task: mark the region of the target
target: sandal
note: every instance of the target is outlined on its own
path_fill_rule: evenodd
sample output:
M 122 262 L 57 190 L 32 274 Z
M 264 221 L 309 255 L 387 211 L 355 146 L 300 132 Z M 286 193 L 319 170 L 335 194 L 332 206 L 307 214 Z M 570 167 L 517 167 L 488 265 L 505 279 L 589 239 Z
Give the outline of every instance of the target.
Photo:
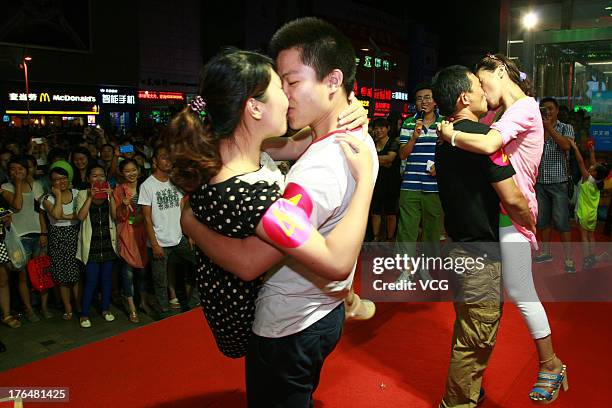
M 72 319 L 73 313 L 71 312 L 65 312 L 67 313 L 63 313 L 62 318 L 63 320 L 68 321 Z
M 3 323 L 9 327 L 14 329 L 17 328 L 21 327 L 21 322 L 13 316 L 11 315 L 9 315 L 2 319 L 2 323 Z
M 555 374 L 546 372 L 538 372 L 537 382 L 534 385 L 529 395 L 532 401 L 541 404 L 549 404 L 556 400 L 559 394 L 560 387 L 563 386 L 563 391 L 568 391 L 569 388 L 567 376 L 567 369 L 566 365 L 562 365 L 562 369 L 559 374 Z M 545 362 L 550 361 L 556 357 L 554 354 L 553 357 Z M 552 388 L 550 392 L 546 390 L 549 389 Z
M 129 312 L 129 321 L 133 323 L 139 323 L 140 321 L 136 311 L 131 311 L 133 312 Z
M 366 299 L 361 299 L 355 292 L 353 302 L 349 304 L 345 299 L 345 320 L 367 320 L 374 316 L 376 309 L 374 302 Z

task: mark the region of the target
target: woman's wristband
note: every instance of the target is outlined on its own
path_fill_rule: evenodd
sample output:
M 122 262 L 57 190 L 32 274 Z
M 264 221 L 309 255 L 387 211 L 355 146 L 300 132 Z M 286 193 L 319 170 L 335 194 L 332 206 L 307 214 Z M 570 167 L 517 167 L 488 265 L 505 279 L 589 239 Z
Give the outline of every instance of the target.
M 456 136 L 461 132 L 457 130 L 455 130 L 452 135 L 451 140 L 451 144 L 453 147 L 456 146 Z

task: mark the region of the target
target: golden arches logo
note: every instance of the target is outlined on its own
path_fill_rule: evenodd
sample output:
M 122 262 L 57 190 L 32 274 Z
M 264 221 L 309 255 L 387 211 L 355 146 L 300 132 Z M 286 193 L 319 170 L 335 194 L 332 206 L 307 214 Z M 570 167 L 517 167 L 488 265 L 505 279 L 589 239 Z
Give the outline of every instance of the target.
M 39 102 L 50 102 L 50 97 L 48 93 L 41 93 L 39 97 Z

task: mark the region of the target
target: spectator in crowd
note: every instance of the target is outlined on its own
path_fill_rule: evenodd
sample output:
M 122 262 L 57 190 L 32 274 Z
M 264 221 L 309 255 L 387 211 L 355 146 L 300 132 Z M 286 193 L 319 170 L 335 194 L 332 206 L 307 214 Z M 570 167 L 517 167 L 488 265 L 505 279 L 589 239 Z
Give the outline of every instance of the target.
M 40 212 L 38 204 L 44 193 L 42 184 L 35 180 L 30 179 L 31 165 L 24 156 L 14 156 L 9 163 L 9 171 L 11 182 L 2 185 L 2 195 L 14 212 L 11 222 L 11 226 L 19 237 L 24 248 L 27 260 L 39 255 L 41 248 L 47 246 L 47 229 L 45 217 Z M 25 316 L 31 322 L 38 322 L 39 318 L 32 308 L 26 268 L 19 270 L 19 290 L 22 301 L 25 307 Z M 48 294 L 45 290 L 41 295 L 42 304 L 41 306 L 43 315 L 47 318 L 53 317 L 48 308 Z
M 535 187 L 538 206 L 538 216 L 537 229 L 541 236 L 542 245 L 540 254 L 534 257 L 534 262 L 539 263 L 552 261 L 552 255 L 550 249 L 551 225 L 552 220 L 556 230 L 559 231 L 564 250 L 565 258 L 564 266 L 567 273 L 575 273 L 576 269 L 571 254 L 571 231 L 569 209 L 568 184 L 569 172 L 568 152 L 571 148 L 571 142 L 574 138 L 574 133 L 571 125 L 563 123 L 558 120 L 559 107 L 557 101 L 553 98 L 543 98 L 540 102 L 544 132 L 544 145 Z
M 596 263 L 596 257 L 594 253 L 595 239 L 595 231 L 597 224 L 600 193 L 603 190 L 605 178 L 609 175 L 610 170 L 609 166 L 596 162 L 594 144 L 589 144 L 589 165 L 587 166 L 576 144 L 572 142 L 572 148 L 574 149 L 582 176 L 579 186 L 580 190 L 576 207 L 576 219 L 580 230 L 584 256 L 583 265 L 583 270 L 591 269 Z
M 416 114 L 405 121 L 402 127 L 399 140 L 400 146 L 399 155 L 401 160 L 406 160 L 406 164 L 404 169 L 399 200 L 399 210 L 400 214 L 398 227 L 397 242 L 404 248 L 409 256 L 416 256 L 416 243 L 419 237 L 419 227 L 422 227 L 422 240 L 425 244 L 424 247 L 426 256 L 435 256 L 439 254 L 439 242 L 442 232 L 442 208 L 440 203 L 435 175 L 435 148 L 437 140 L 436 129 L 442 118 L 435 112 L 436 104 L 432 92 L 430 84 L 421 84 L 415 89 Z M 419 271 L 404 271 L 399 279 L 407 279 L 416 272 L 420 273 L 421 278 L 427 280 L 431 278 L 427 270 L 423 269 Z
M 398 138 L 390 138 L 390 123 L 384 118 L 377 118 L 373 120 L 373 136 L 378 155 L 379 169 L 372 199 L 372 214 L 371 218 L 374 242 L 387 241 L 394 241 L 397 222 L 397 210 L 399 194 L 400 182 L 399 166 L 400 162 L 398 154 L 399 146 Z M 386 236 L 384 239 L 381 235 L 381 225 L 382 219 L 384 219 Z
M 78 190 L 85 190 L 89 188 L 89 183 L 87 179 L 87 171 L 89 166 L 92 162 L 89 151 L 86 148 L 78 147 L 72 151 L 71 158 L 71 162 L 74 168 L 74 173 L 73 186 Z
M 108 323 L 116 319 L 109 309 L 112 286 L 112 276 L 113 262 L 116 258 L 117 246 L 115 218 L 115 211 L 116 207 L 112 189 L 106 179 L 106 174 L 103 166 L 99 164 L 93 164 L 87 168 L 86 176 L 90 184 L 90 188 L 78 192 L 77 201 L 78 218 L 80 222 L 80 228 L 77 252 L 77 257 L 85 266 L 85 284 L 83 292 L 80 322 L 81 327 L 86 328 L 91 327 L 90 310 L 95 290 L 100 282 L 102 297 L 101 311 L 102 316 Z
M 140 296 L 140 309 L 144 310 L 147 314 L 151 313 L 147 301 L 145 267 L 148 259 L 147 248 L 147 235 L 142 212 L 142 206 L 138 204 L 139 195 L 138 190 L 140 178 L 139 169 L 135 160 L 131 159 L 125 159 L 119 163 L 119 172 L 124 182 L 117 185 L 114 191 L 115 200 L 111 203 L 116 206 L 116 217 L 118 235 L 124 237 L 128 242 L 121 241 L 127 248 L 120 248 L 120 254 L 123 258 L 122 273 L 122 291 L 125 298 L 129 319 L 133 323 L 139 323 L 139 319 L 134 301 L 134 275 L 136 275 L 137 290 Z
M 150 251 L 151 266 L 156 297 L 158 302 L 160 318 L 171 316 L 170 299 L 178 304 L 178 299 L 168 297 L 168 262 L 170 257 L 175 256 L 187 262 L 191 267 L 195 266 L 195 257 L 187 240 L 183 235 L 180 223 L 181 212 L 184 203 L 183 194 L 172 183 L 168 177 L 173 165 L 170 160 L 168 148 L 160 144 L 154 151 L 153 158 L 154 170 L 152 174 L 140 187 L 138 203 L 142 208 Z M 189 271 L 186 278 L 187 285 L 186 290 L 187 300 L 191 301 L 193 278 L 193 271 Z
M 4 198 L 4 194 L 0 194 L 0 310 L 2 314 L 2 323 L 11 328 L 17 328 L 21 327 L 21 323 L 15 316 L 11 315 L 9 274 L 10 260 L 6 246 L 4 242 L 6 235 L 6 227 L 10 224 L 11 216 L 7 211 L 10 207 L 8 202 Z
M 69 163 L 60 160 L 54 164 L 50 170 L 51 193 L 43 197 L 41 208 L 46 211 L 49 219 L 48 238 L 48 252 L 51 262 L 50 268 L 55 283 L 60 286 L 60 293 L 64 308 L 64 312 L 62 316 L 63 320 L 71 320 L 73 315 L 71 294 L 78 306 L 80 299 L 79 286 L 81 266 L 76 258 L 78 241 L 78 221 L 76 207 L 76 199 L 78 190 L 71 188 L 71 179 L 72 169 Z
M 10 151 L 6 149 L 2 149 L 1 151 L 0 149 L 0 183 L 5 183 L 9 181 L 8 170 L 8 163 L 12 155 Z
M 13 155 L 20 155 L 21 151 L 21 147 L 18 141 L 16 140 L 9 140 L 5 142 L 4 147 L 7 150 Z

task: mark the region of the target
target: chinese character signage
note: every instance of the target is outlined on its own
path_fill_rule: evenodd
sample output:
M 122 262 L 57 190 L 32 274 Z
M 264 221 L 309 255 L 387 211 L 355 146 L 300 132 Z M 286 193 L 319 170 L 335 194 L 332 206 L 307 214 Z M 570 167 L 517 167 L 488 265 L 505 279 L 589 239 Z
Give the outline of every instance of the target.
M 102 105 L 118 105 L 112 108 L 118 108 L 122 107 L 121 104 L 125 107 L 134 107 L 136 104 L 136 95 L 133 89 L 106 88 L 100 88 L 99 91 Z
M 96 89 L 93 87 L 70 85 L 63 85 L 34 83 L 30 85 L 29 92 L 25 93 L 25 84 L 19 84 L 9 85 L 5 88 L 0 96 L 1 102 L 6 114 L 57 114 L 98 114 L 100 101 L 100 96 L 96 94 Z
M 173 92 L 151 91 L 141 90 L 138 93 L 138 98 L 141 100 L 166 101 L 185 102 L 185 96 L 183 93 Z

